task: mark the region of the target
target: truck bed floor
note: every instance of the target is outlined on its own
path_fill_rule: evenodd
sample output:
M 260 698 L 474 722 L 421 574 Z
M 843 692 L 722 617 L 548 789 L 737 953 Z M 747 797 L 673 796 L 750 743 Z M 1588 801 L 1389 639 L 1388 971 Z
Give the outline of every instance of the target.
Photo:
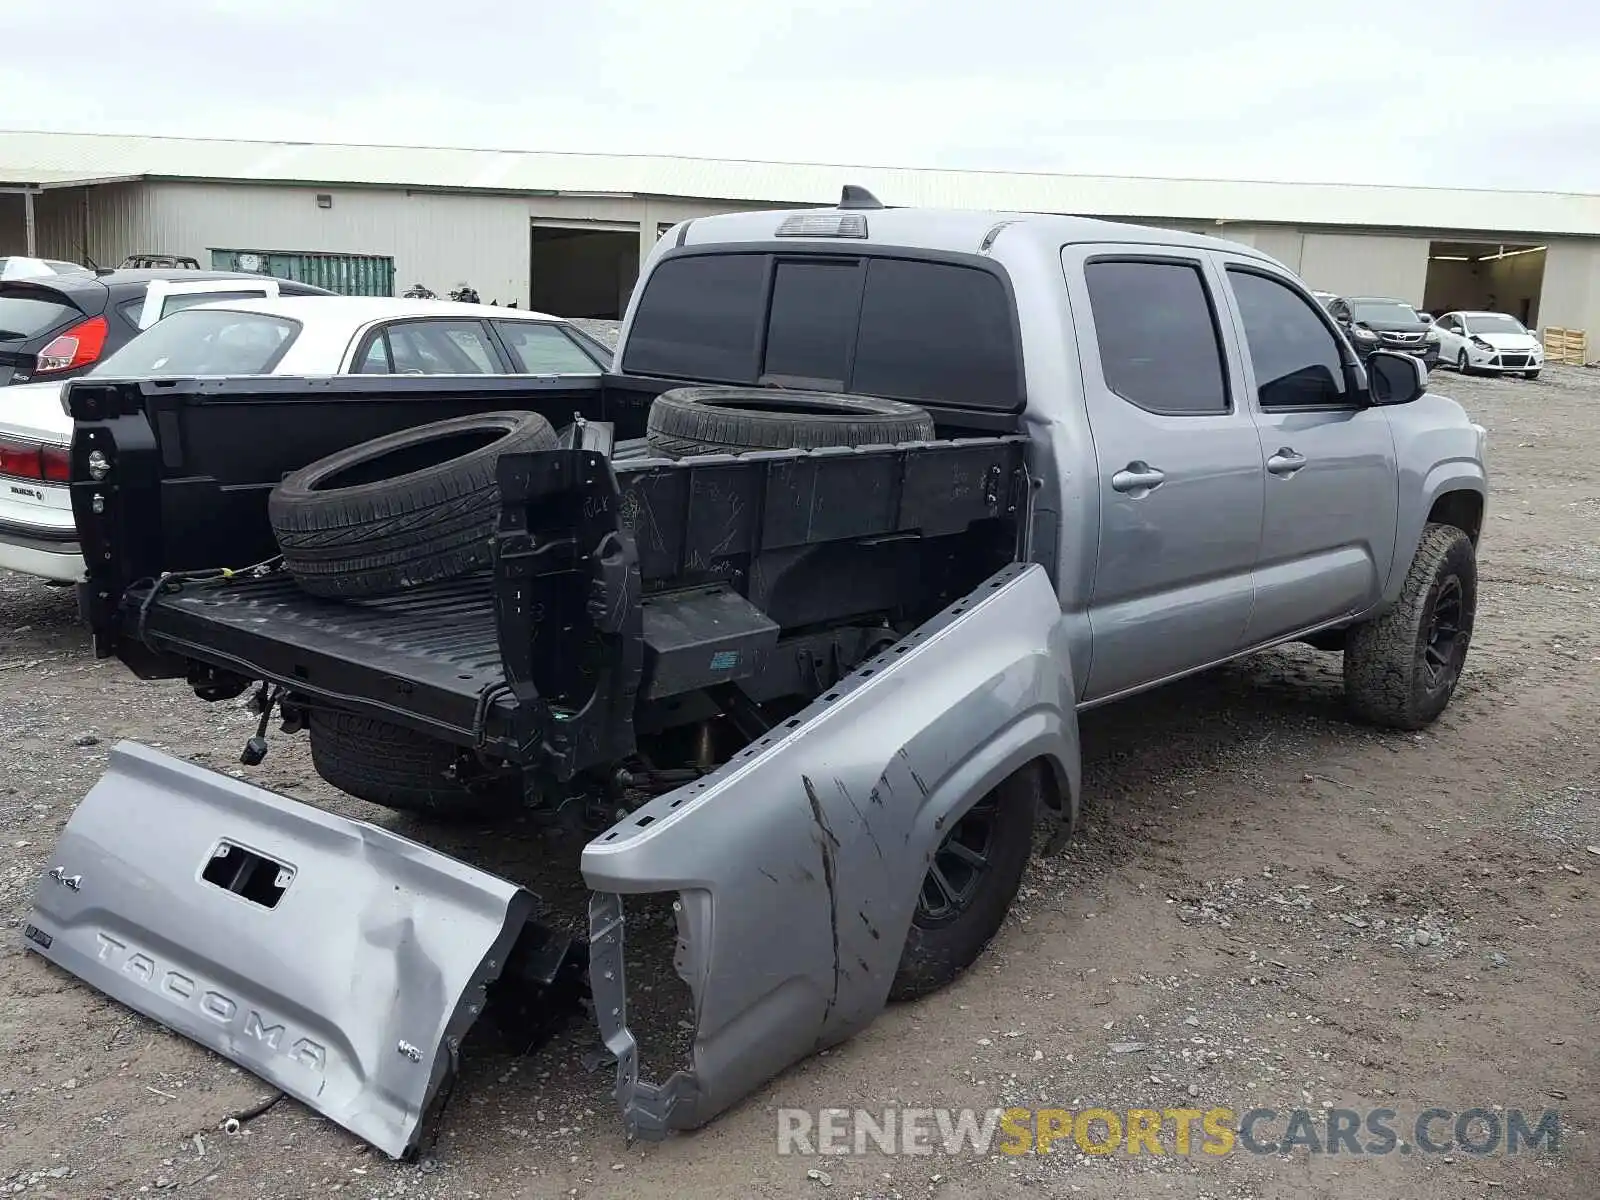
M 487 573 L 429 586 L 409 594 L 362 601 L 329 601 L 303 593 L 286 573 L 256 580 L 192 583 L 152 604 L 146 620 L 147 636 L 158 645 L 201 641 L 213 662 L 219 650 L 254 677 L 272 678 L 326 699 L 351 698 L 390 703 L 455 728 L 470 729 L 481 693 L 504 679 L 496 632 L 491 578 Z M 499 697 L 496 708 L 510 708 L 510 697 Z

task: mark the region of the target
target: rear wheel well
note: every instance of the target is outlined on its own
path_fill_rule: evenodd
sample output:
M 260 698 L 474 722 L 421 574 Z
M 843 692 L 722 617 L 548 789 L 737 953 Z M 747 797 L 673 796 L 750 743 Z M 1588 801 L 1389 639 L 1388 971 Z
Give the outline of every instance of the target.
M 1445 524 L 1463 530 L 1476 548 L 1481 530 L 1484 507 L 1484 497 L 1475 491 L 1460 490 L 1445 493 L 1436 499 L 1427 518 L 1428 524 Z

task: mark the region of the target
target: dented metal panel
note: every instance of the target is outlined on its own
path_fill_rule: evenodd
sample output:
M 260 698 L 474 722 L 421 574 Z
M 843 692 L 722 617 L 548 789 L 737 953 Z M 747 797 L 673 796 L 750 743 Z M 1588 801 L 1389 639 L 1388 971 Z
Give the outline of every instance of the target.
M 589 975 L 602 1036 L 617 1058 L 617 1097 L 630 1133 L 648 1138 L 701 1124 L 792 1063 L 860 1031 L 884 1008 L 928 863 L 951 822 L 1012 772 L 1041 757 L 1053 766 L 1068 821 L 1079 786 L 1074 687 L 1059 602 L 1043 568 L 1023 563 L 1007 569 L 866 664 L 830 692 L 709 777 L 655 799 L 585 847 L 581 868 L 592 891 Z M 623 946 L 624 894 L 677 893 L 677 968 L 693 992 L 696 1016 L 692 1066 L 658 1085 L 644 1081 L 627 1021 Z
M 108 771 L 74 811 L 37 890 L 24 944 L 103 992 L 245 1067 L 391 1155 L 405 1157 L 422 1142 L 455 1073 L 458 1047 L 535 901 L 519 887 L 374 826 L 339 817 L 129 742 L 112 749 Z

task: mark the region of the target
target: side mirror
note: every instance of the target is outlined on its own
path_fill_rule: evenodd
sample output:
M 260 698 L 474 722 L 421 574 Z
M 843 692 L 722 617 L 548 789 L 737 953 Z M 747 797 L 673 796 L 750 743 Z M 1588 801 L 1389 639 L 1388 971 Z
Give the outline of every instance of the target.
M 1421 360 L 1410 355 L 1389 351 L 1375 350 L 1366 363 L 1371 403 L 1376 406 L 1390 406 L 1410 403 L 1425 393 L 1427 386 L 1427 369 Z

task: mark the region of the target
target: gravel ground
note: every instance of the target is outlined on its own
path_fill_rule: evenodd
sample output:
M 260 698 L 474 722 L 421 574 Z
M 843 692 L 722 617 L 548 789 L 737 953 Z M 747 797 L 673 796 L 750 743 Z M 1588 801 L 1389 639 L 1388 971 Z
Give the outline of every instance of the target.
M 0 1190 L 32 1196 L 381 1197 L 655 1196 L 1082 1197 L 1591 1198 L 1596 1195 L 1600 981 L 1593 953 L 1600 873 L 1600 371 L 1551 368 L 1538 383 L 1435 377 L 1435 389 L 1458 398 L 1489 428 L 1493 495 L 1481 553 L 1482 589 L 1476 641 L 1456 703 L 1421 735 L 1379 734 L 1342 720 L 1338 657 L 1296 646 L 1085 716 L 1087 822 L 1072 842 L 1040 847 L 1008 926 L 973 972 L 937 997 L 890 1011 L 855 1041 L 800 1065 L 701 1132 L 657 1145 L 625 1145 L 608 1098 L 609 1072 L 584 1070 L 594 1035 L 577 1027 L 526 1059 L 485 1052 L 470 1061 L 434 1154 L 415 1166 L 395 1165 L 289 1100 L 225 1135 L 218 1123 L 272 1094 L 256 1079 L 120 1007 L 21 949 L 19 926 L 57 833 L 121 737 L 232 770 L 253 720 L 234 705 L 205 706 L 178 684 L 142 684 L 89 654 L 68 593 L 0 574 L 0 918 L 11 927 L 0 948 Z M 1309 1109 L 1391 1107 L 1406 1121 L 1425 1108 L 1560 1110 L 1557 1154 L 1268 1155 L 1086 1156 L 1068 1139 L 1047 1156 L 779 1156 L 775 1109 L 895 1104 Z M 440 844 L 553 897 L 576 900 L 575 851 L 519 825 L 494 837 L 459 836 Z M 276 737 L 266 763 L 242 773 L 264 785 L 416 834 L 421 830 L 329 790 L 311 772 L 303 738 Z M 647 946 L 639 977 L 645 1032 L 653 1046 L 682 1044 L 677 985 Z

